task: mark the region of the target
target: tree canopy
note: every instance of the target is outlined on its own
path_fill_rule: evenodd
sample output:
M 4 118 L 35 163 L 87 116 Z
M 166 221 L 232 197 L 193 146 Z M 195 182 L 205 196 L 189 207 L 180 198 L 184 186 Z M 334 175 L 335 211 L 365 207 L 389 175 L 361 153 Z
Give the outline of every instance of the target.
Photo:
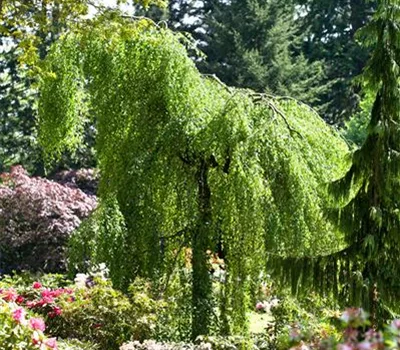
M 122 288 L 137 275 L 157 279 L 174 264 L 183 247 L 191 247 L 192 283 L 192 336 L 209 333 L 217 299 L 222 300 L 218 317 L 231 319 L 229 333 L 245 329 L 250 285 L 258 279 L 260 271 L 265 268 L 265 250 L 301 254 L 322 253 L 333 241 L 340 249 L 340 235 L 321 215 L 327 199 L 323 184 L 341 176 L 346 167 L 343 156 L 348 153 L 346 144 L 311 108 L 296 101 L 228 87 L 215 78 L 201 75 L 188 55 L 184 37 L 145 20 L 137 21 L 126 20 L 93 27 L 91 31 L 68 34 L 53 45 L 43 67 L 40 81 L 39 122 L 40 140 L 49 161 L 58 159 L 65 149 L 74 149 L 81 141 L 86 119 L 94 120 L 97 131 L 96 147 L 101 177 L 99 193 L 101 203 L 93 222 L 76 234 L 75 243 L 84 240 L 90 250 L 80 250 L 94 261 L 108 263 L 113 281 Z M 224 258 L 226 265 L 226 280 L 218 296 L 212 294 L 208 251 L 218 251 Z

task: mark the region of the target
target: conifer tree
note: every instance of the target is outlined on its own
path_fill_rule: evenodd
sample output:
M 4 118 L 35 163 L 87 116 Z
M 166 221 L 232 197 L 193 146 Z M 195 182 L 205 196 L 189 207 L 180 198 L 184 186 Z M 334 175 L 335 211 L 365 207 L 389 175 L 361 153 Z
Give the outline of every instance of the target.
M 204 32 L 200 31 L 194 36 L 200 40 L 200 47 L 207 57 L 199 63 L 199 68 L 202 72 L 215 74 L 223 81 L 230 85 L 250 88 L 256 91 L 266 92 L 281 95 L 288 95 L 317 106 L 319 95 L 324 88 L 320 82 L 324 75 L 323 65 L 317 62 L 310 64 L 302 54 L 302 37 L 298 31 L 298 24 L 295 20 L 295 8 L 293 2 L 289 1 L 234 0 L 229 2 L 223 1 L 205 1 L 203 25 Z
M 374 50 L 361 78 L 365 88 L 375 95 L 366 138 L 361 148 L 355 151 L 352 157 L 351 166 L 345 175 L 330 185 L 333 207 L 328 213 L 346 234 L 346 247 L 332 254 L 312 259 L 289 259 L 283 264 L 286 268 L 285 272 L 295 289 L 306 289 L 312 284 L 321 291 L 333 291 L 343 304 L 361 306 L 370 311 L 374 322 L 381 321 L 389 310 L 400 311 L 399 299 L 400 295 L 399 287 L 400 221 L 399 210 L 400 134 L 400 98 L 398 77 L 400 72 L 400 4 L 398 0 L 382 0 L 372 20 L 359 34 Z
M 333 124 L 342 124 L 351 116 L 359 111 L 359 104 L 363 96 L 359 85 L 354 80 L 362 71 L 366 64 L 370 51 L 367 47 L 360 45 L 355 35 L 357 31 L 369 22 L 378 2 L 377 0 L 295 0 L 296 4 L 300 6 L 301 19 L 299 21 L 300 29 L 303 33 L 303 52 L 306 58 L 312 62 L 317 61 L 323 61 L 326 75 L 324 83 L 329 85 L 329 88 L 324 90 L 320 97 L 324 107 L 322 111 L 324 119 Z

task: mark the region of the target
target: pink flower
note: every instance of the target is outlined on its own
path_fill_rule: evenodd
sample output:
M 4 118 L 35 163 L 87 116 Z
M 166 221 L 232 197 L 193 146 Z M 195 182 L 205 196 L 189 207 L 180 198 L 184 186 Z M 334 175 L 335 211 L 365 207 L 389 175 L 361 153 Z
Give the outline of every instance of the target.
M 53 297 L 50 297 L 46 296 L 42 298 L 38 303 L 39 305 L 44 306 L 48 304 L 52 304 L 54 301 Z
M 45 289 L 41 291 L 41 296 L 44 297 L 52 297 L 53 295 L 52 291 L 49 289 Z
M 12 316 L 15 321 L 20 324 L 24 323 L 26 314 L 26 311 L 21 307 L 19 307 L 13 311 Z
M 51 292 L 51 296 L 55 298 L 56 298 L 63 294 L 64 292 L 64 290 L 62 289 L 56 289 L 52 291 Z
M 2 296 L 4 300 L 8 302 L 12 302 L 16 301 L 16 300 L 18 296 L 17 292 L 13 288 L 9 288 L 9 289 L 3 291 Z
M 400 321 L 399 319 L 395 319 L 392 323 L 392 325 L 391 323 L 392 327 L 398 330 L 400 329 Z
M 28 308 L 32 308 L 36 307 L 36 302 L 34 301 L 27 301 L 26 303 L 26 307 Z
M 48 348 L 56 350 L 58 349 L 57 345 L 56 338 L 50 338 L 45 341 L 45 344 Z
M 357 346 L 357 349 L 360 350 L 369 350 L 375 348 L 375 346 L 371 343 L 367 341 L 362 341 L 364 342 L 360 342 Z
M 260 302 L 259 301 L 256 305 L 256 310 L 263 310 L 264 308 L 264 304 Z
M 37 330 L 39 330 L 43 332 L 45 329 L 46 328 L 43 319 L 39 318 L 31 318 L 29 321 L 29 323 L 32 329 Z
M 32 288 L 34 289 L 38 289 L 42 288 L 42 284 L 41 283 L 36 281 L 36 282 L 33 283 Z

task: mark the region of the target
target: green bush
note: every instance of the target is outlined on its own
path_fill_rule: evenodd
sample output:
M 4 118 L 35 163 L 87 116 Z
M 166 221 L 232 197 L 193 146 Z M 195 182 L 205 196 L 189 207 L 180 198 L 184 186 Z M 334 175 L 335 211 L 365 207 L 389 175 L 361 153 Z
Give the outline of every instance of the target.
M 51 333 L 62 338 L 73 338 L 98 344 L 101 349 L 117 349 L 123 343 L 132 339 L 139 340 L 151 338 L 154 334 L 158 313 L 162 307 L 162 302 L 153 301 L 144 291 L 136 291 L 134 287 L 130 289 L 132 293 L 129 297 L 114 289 L 109 282 L 96 278 L 90 288 L 77 288 L 74 293 L 74 303 L 62 299 L 59 304 L 62 310 L 62 314 L 52 320 L 49 324 Z

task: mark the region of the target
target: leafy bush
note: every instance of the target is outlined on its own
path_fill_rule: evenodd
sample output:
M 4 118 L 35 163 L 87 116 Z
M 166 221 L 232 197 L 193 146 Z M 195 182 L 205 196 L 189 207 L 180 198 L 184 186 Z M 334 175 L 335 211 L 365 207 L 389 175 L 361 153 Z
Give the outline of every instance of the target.
M 10 173 L 1 174 L 0 197 L 0 269 L 4 272 L 25 269 L 31 270 L 58 271 L 65 269 L 65 262 L 66 242 L 71 232 L 78 227 L 82 219 L 89 215 L 96 205 L 95 197 L 87 195 L 80 190 L 67 187 L 43 178 L 29 177 L 26 171 L 20 165 L 11 169 Z
M 78 340 L 74 339 L 69 339 L 71 340 L 62 340 L 58 342 L 58 349 L 61 350 L 100 350 L 100 348 L 95 344 L 86 342 L 82 342 Z
M 128 296 L 112 288 L 111 283 L 104 277 L 107 271 L 103 266 L 98 269 L 93 269 L 87 274 L 78 274 L 75 279 L 75 284 L 69 282 L 61 275 L 44 275 L 39 280 L 33 281 L 34 276 L 27 273 L 4 278 L 0 282 L 0 287 L 6 295 L 12 295 L 12 300 L 31 311 L 41 315 L 46 321 L 48 333 L 56 337 L 64 339 L 74 339 L 95 344 L 102 349 L 117 349 L 122 343 L 132 340 L 142 340 L 155 337 L 159 327 L 159 320 L 167 320 L 163 315 L 170 310 L 166 303 L 161 299 L 152 298 L 151 286 L 147 281 L 138 279 L 130 286 Z
M 335 311 L 330 309 L 328 301 L 322 299 L 316 295 L 311 294 L 300 301 L 289 296 L 282 296 L 280 301 L 270 310 L 274 318 L 273 324 L 267 336 L 269 341 L 276 349 L 287 350 L 290 346 L 292 338 L 296 338 L 297 334 L 306 335 L 311 343 L 319 343 L 324 339 L 340 339 L 340 334 L 335 325 L 336 317 L 339 314 Z
M 220 336 L 213 337 L 199 337 L 195 343 L 175 343 L 157 342 L 153 340 L 147 340 L 141 343 L 137 341 L 127 343 L 120 347 L 120 350 L 250 350 L 248 349 L 257 350 L 265 350 L 270 349 L 269 345 L 256 339 L 250 339 L 245 337 L 235 336 L 226 337 Z

